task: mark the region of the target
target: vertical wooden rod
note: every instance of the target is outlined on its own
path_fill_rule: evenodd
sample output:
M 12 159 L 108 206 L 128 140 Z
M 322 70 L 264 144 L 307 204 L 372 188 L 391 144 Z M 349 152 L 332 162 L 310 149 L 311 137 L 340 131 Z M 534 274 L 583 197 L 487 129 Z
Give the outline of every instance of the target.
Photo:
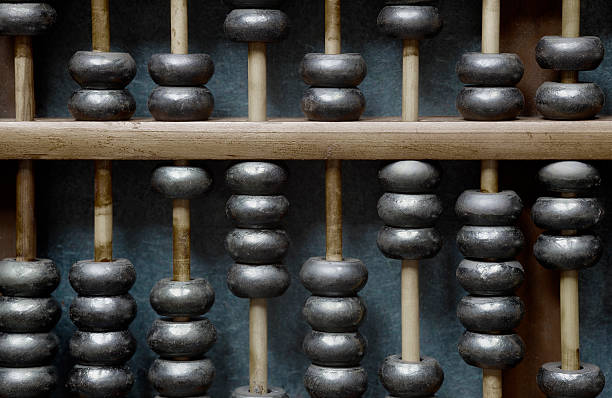
M 93 51 L 106 52 L 110 52 L 110 25 L 109 0 L 91 0 L 92 30 L 92 45 Z
M 401 271 L 401 322 L 402 344 L 402 361 L 420 362 L 420 337 L 419 314 L 419 268 L 418 261 L 414 260 L 403 260 Z
M 403 75 L 402 98 L 402 121 L 417 121 L 419 110 L 419 41 L 407 39 L 403 41 Z
M 267 343 L 267 303 L 266 299 L 251 299 L 249 312 L 250 316 L 249 334 L 250 350 L 250 370 L 250 392 L 258 394 L 264 394 L 268 392 L 268 384 L 267 386 L 268 372 Z
M 188 0 L 171 0 L 171 52 L 174 54 L 188 54 Z
M 325 176 L 326 187 L 326 259 L 329 261 L 342 261 L 343 257 L 342 250 L 342 181 L 341 160 L 327 160 Z
M 173 199 L 173 280 L 185 282 L 190 280 L 190 200 L 186 199 Z
M 498 160 L 481 160 L 481 191 L 487 193 L 498 193 Z
M 579 329 L 579 304 L 578 271 L 573 270 L 569 271 L 562 271 L 560 278 L 560 305 L 561 339 L 561 361 L 562 369 L 572 371 L 580 369 Z
M 500 0 L 483 0 L 482 15 L 482 53 L 499 53 L 500 18 L 501 13 Z
M 34 82 L 32 44 L 31 36 L 16 36 L 14 42 L 15 89 L 15 99 L 16 121 L 30 121 L 34 120 L 35 115 Z
M 94 260 L 103 262 L 112 261 L 112 221 L 113 214 L 112 191 L 112 168 L 111 161 L 107 160 L 97 160 L 95 163 L 95 173 L 94 182 L 95 186 L 94 199 Z
M 483 397 L 502 397 L 502 370 L 496 369 L 483 369 L 483 380 L 482 384 L 483 390 Z
M 341 0 L 325 0 L 325 54 L 341 54 Z
M 248 105 L 249 121 L 267 121 L 267 76 L 266 53 L 266 43 L 252 42 L 248 44 Z
M 565 37 L 572 38 L 579 37 L 580 33 L 580 0 L 563 0 L 562 5 L 562 36 Z M 570 84 L 578 82 L 578 71 L 561 71 L 561 82 Z

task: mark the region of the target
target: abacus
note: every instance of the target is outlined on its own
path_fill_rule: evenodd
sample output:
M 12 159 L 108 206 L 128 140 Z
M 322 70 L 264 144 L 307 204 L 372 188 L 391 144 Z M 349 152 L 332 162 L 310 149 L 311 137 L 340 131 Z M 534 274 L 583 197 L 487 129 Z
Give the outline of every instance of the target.
M 221 0 L 214 4 L 173 0 L 160 2 L 91 0 L 91 4 L 0 1 L 0 52 L 8 74 L 0 83 L 0 158 L 5 172 L 0 182 L 8 199 L 0 202 L 0 296 L 0 397 L 204 397 L 220 395 L 241 398 L 275 397 L 354 398 L 386 395 L 390 398 L 470 396 L 574 398 L 607 397 L 605 378 L 612 369 L 604 336 L 611 319 L 605 301 L 606 226 L 607 161 L 612 160 L 612 124 L 606 106 L 606 40 L 589 34 L 604 29 L 591 4 L 577 0 L 451 2 L 418 0 L 293 2 L 278 0 Z M 70 178 L 91 166 L 94 185 L 90 197 L 75 188 L 90 183 Z M 172 200 L 172 237 L 159 228 L 171 228 L 162 216 L 162 197 Z M 82 231 L 77 247 L 66 245 L 63 235 L 77 223 Z M 89 33 L 92 51 L 76 51 Z M 73 167 L 65 181 L 54 171 Z M 64 186 L 81 193 L 60 196 Z M 80 86 L 69 95 L 63 91 L 72 84 Z M 36 119 L 34 75 L 39 115 Z M 146 22 L 150 32 L 137 33 Z M 68 212 L 71 223 L 59 219 Z

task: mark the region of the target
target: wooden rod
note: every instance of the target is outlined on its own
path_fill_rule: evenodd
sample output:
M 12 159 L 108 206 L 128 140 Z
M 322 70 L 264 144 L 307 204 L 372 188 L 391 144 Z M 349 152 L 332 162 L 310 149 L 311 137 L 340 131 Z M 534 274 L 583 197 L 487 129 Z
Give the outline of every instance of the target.
M 578 271 L 572 270 L 570 271 L 562 271 L 560 278 L 560 305 L 561 339 L 561 363 L 562 369 L 572 371 L 580 369 L 579 329 L 579 301 L 578 278 Z
M 482 5 L 482 53 L 499 53 L 500 18 L 501 13 L 500 6 L 500 0 L 483 0 Z
M 112 192 L 112 163 L 108 160 L 97 160 L 95 163 L 95 173 L 94 182 L 95 186 L 94 211 L 94 260 L 102 262 L 112 261 L 112 219 L 113 215 Z
M 252 42 L 248 44 L 248 115 L 249 121 L 267 121 L 267 77 L 266 54 L 266 43 Z
M 340 160 L 327 160 L 325 173 L 326 193 L 326 259 L 329 261 L 342 261 L 343 257 L 342 250 L 342 177 L 341 173 L 342 167 Z
M 35 114 L 34 78 L 33 67 L 32 41 L 30 36 L 16 36 L 14 42 L 15 90 L 15 99 L 16 121 L 30 121 L 34 120 Z
M 580 0 L 563 0 L 562 5 L 562 36 L 565 37 L 572 38 L 579 37 L 580 33 Z M 577 71 L 561 71 L 561 82 L 570 84 L 578 82 L 579 75 Z
M 481 191 L 487 193 L 494 193 L 498 192 L 498 160 L 481 160 Z
M 171 52 L 174 54 L 188 54 L 188 0 L 171 0 Z
M 251 299 L 249 312 L 250 318 L 249 332 L 250 352 L 249 364 L 250 364 L 249 372 L 250 378 L 250 392 L 258 394 L 265 394 L 269 391 L 267 383 L 268 375 L 267 340 L 267 303 L 266 299 Z
M 341 0 L 325 0 L 325 54 L 341 54 Z
M 407 39 L 403 41 L 403 77 L 402 100 L 402 121 L 417 121 L 419 110 L 419 42 L 416 40 L 409 40 Z
M 92 45 L 93 51 L 106 52 L 110 52 L 110 25 L 109 0 L 91 0 L 92 30 Z
M 502 370 L 496 369 L 483 369 L 483 397 L 490 398 L 502 398 Z
M 419 265 L 417 260 L 403 260 L 401 270 L 401 322 L 402 344 L 402 361 L 420 362 L 420 338 L 419 315 Z
M 178 281 L 185 282 L 190 280 L 190 201 L 187 199 L 173 199 L 173 280 Z
M 19 160 L 18 167 L 16 185 L 16 256 L 18 261 L 29 261 L 36 258 L 36 234 L 35 211 L 35 191 L 33 162 L 30 160 Z

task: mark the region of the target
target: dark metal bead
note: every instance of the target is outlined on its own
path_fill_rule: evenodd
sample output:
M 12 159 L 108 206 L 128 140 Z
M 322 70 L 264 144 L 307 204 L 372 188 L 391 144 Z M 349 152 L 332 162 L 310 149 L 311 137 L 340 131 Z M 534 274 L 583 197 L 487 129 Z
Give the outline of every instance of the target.
M 166 397 L 189 397 L 193 396 L 204 395 L 212 383 L 215 373 L 215 368 L 211 360 L 207 358 L 188 361 L 174 361 L 162 359 L 156 359 L 149 369 L 148 378 L 153 387 L 162 395 Z
M 137 308 L 136 302 L 130 294 L 106 297 L 99 297 L 77 296 L 73 301 L 70 307 L 70 318 L 77 328 L 81 330 L 94 332 L 115 331 L 126 329 L 136 316 Z
M 538 178 L 548 191 L 560 193 L 570 193 L 581 194 L 588 193 L 600 186 L 601 178 L 597 169 L 590 165 L 582 162 L 574 161 L 563 161 L 549 164 L 541 169 L 538 174 Z
M 303 343 L 303 350 L 306 356 L 316 365 L 336 367 L 341 367 L 358 366 L 365 353 L 367 346 L 367 341 L 359 332 L 341 333 L 330 333 L 311 330 L 305 337 Z
M 280 193 L 288 178 L 288 173 L 283 167 L 277 164 L 268 162 L 242 162 L 229 167 L 226 172 L 226 183 L 233 192 L 244 195 L 276 195 Z
M 486 226 L 501 226 L 514 224 L 520 215 L 523 207 L 520 197 L 513 191 L 504 191 L 496 193 L 488 193 L 477 190 L 469 190 L 463 192 L 457 200 L 455 207 L 455 211 L 460 221 L 465 225 Z
M 151 178 L 151 185 L 155 190 L 172 199 L 192 199 L 201 195 L 209 189 L 212 184 L 212 178 L 207 171 L 199 167 L 177 166 L 164 166 L 156 168 Z
M 68 69 L 71 76 L 82 88 L 86 89 L 117 90 L 123 89 L 132 81 L 136 74 L 136 63 L 129 53 L 107 52 L 79 51 L 74 54 L 70 60 Z
M 170 319 L 156 319 L 153 323 L 151 328 L 147 336 L 147 343 L 151 349 L 163 358 L 167 359 L 180 358 L 198 358 L 204 355 L 213 345 L 216 341 L 217 337 L 217 333 L 213 324 L 206 318 L 200 319 L 192 319 L 188 321 L 174 321 Z
M 516 296 L 486 297 L 470 296 L 466 296 L 462 298 L 457 307 L 457 316 L 462 324 L 467 330 L 484 333 L 498 333 L 511 331 L 517 327 L 524 316 L 525 310 L 522 300 Z
M 227 279 L 227 284 L 229 289 L 235 296 L 243 298 L 271 298 L 280 296 L 286 291 L 290 284 L 290 275 L 286 266 L 277 264 L 269 265 L 256 265 L 234 264 L 228 272 Z
M 150 303 L 154 310 L 161 316 L 174 318 L 181 317 L 197 317 L 208 312 L 214 303 L 215 298 L 215 294 L 213 289 L 209 282 L 202 278 L 197 278 L 186 282 L 174 281 L 168 278 L 166 278 L 157 282 L 150 292 Z
M 45 365 L 51 362 L 54 358 L 58 351 L 59 343 L 58 337 L 52 333 L 0 333 L 0 366 L 13 367 L 29 367 Z M 0 396 L 5 396 L 0 392 Z
M 226 207 L 226 216 L 232 220 L 237 227 L 242 228 L 267 228 L 277 226 L 283 217 L 287 214 L 289 207 L 289 201 L 283 196 L 232 195 L 227 202 Z
M 126 362 L 132 357 L 136 350 L 136 340 L 128 330 L 113 332 L 86 332 L 78 330 L 72 335 L 69 344 L 70 354 L 78 363 L 86 365 L 97 365 L 101 366 L 108 365 L 120 365 Z
M 312 398 L 360 398 L 365 392 L 367 388 L 367 372 L 361 367 L 344 368 L 334 367 L 322 367 L 313 364 L 308 367 L 304 377 L 304 384 L 306 389 Z
M 360 260 L 347 258 L 340 261 L 329 261 L 322 257 L 312 257 L 305 262 L 300 271 L 300 278 L 303 285 L 307 289 L 314 295 L 328 297 L 339 297 L 352 296 L 358 293 L 366 284 L 368 277 L 368 272 L 366 267 Z
M 491 227 L 481 226 L 463 226 L 457 234 L 457 244 L 461 252 L 465 257 L 477 259 L 496 259 L 501 260 L 514 258 L 523 248 L 524 244 L 524 238 L 520 229 L 512 226 L 495 226 Z
M 581 369 L 573 371 L 567 370 L 561 370 L 561 362 L 551 362 L 543 364 L 538 373 L 537 378 L 537 384 L 541 391 L 549 398 L 564 398 L 568 397 L 575 398 L 593 398 L 601 393 L 605 385 L 605 376 L 599 367 L 592 364 L 581 362 Z
M 433 228 L 410 229 L 396 228 L 384 226 L 378 231 L 377 244 L 382 253 L 387 257 L 395 259 L 404 259 L 413 260 L 430 258 L 436 255 L 442 247 L 442 240 L 438 231 Z
M 0 35 L 21 36 L 27 36 L 43 34 L 50 30 L 55 23 L 57 18 L 57 13 L 53 7 L 45 3 L 29 3 L 25 2 L 19 3 L 0 3 Z
M 538 89 L 536 93 L 536 107 L 538 111 L 544 117 L 548 119 L 559 120 L 580 120 L 594 118 L 601 110 L 605 102 L 605 95 L 599 86 L 594 83 L 570 83 L 544 82 Z
M 107 262 L 96 262 L 92 260 L 85 260 L 75 263 L 71 268 L 69 274 L 69 280 L 72 287 L 78 294 L 86 296 L 115 296 L 125 294 L 131 289 L 136 280 L 136 273 L 135 268 L 129 260 L 125 259 L 114 259 L 113 261 Z
M 524 280 L 524 269 L 518 261 L 496 262 L 489 262 L 465 259 L 463 259 L 456 270 L 456 277 L 463 288 L 470 293 L 475 295 L 490 296 L 498 296 L 511 295 L 521 285 Z
M 336 333 L 356 331 L 358 327 L 364 320 L 366 316 L 366 307 L 362 299 L 356 296 L 350 297 L 332 297 L 310 296 L 306 301 L 302 312 L 306 320 L 314 330 L 325 332 Z
M 69 111 L 76 120 L 87 121 L 117 121 L 130 120 L 136 109 L 136 104 L 134 99 L 128 90 L 92 90 L 82 89 L 73 93 L 68 104 Z
M 460 92 L 457 98 L 456 103 L 457 108 L 461 114 L 466 120 L 483 121 L 497 121 L 510 120 L 516 118 L 523 109 L 525 100 L 521 91 L 515 87 L 486 87 L 466 86 Z
M 44 259 L 37 259 L 29 261 L 18 261 L 14 258 L 7 258 L 0 261 L 0 293 L 5 296 L 26 297 L 42 297 L 50 295 L 57 287 L 60 281 L 60 274 L 58 269 L 52 260 Z
M 301 102 L 301 109 L 309 120 L 330 122 L 351 121 L 355 121 L 359 119 L 365 109 L 366 103 L 365 97 L 358 88 L 340 88 L 318 87 L 310 87 L 304 92 Z
M 283 12 L 276 9 L 233 9 L 227 16 L 224 23 L 224 30 L 226 37 L 233 41 L 244 42 L 273 42 L 280 41 L 286 38 L 289 32 L 289 17 Z
M 94 398 L 123 397 L 128 394 L 134 383 L 134 376 L 128 367 L 106 367 L 82 365 L 76 365 L 71 371 L 68 376 L 67 386 L 71 392 L 81 397 Z
M 310 53 L 305 55 L 301 63 L 299 72 L 305 83 L 311 86 L 318 87 L 346 88 L 358 86 L 363 81 L 367 74 L 367 67 L 365 61 L 361 55 L 356 53 L 334 54 Z
M 430 6 L 402 5 L 385 6 L 378 15 L 377 24 L 381 32 L 392 37 L 400 39 L 405 39 L 420 40 L 433 37 L 439 33 L 443 25 L 442 19 L 437 8 Z
M 148 100 L 148 108 L 153 117 L 159 121 L 172 121 L 176 122 L 185 121 L 195 121 L 208 120 L 214 108 L 214 98 L 209 89 L 203 86 L 195 87 L 181 87 L 157 86 L 151 93 Z
M 237 262 L 247 264 L 267 264 L 280 262 L 285 256 L 289 248 L 290 241 L 287 233 L 283 230 L 274 230 L 268 229 L 264 230 L 254 229 L 245 229 L 237 228 L 228 233 L 225 240 L 225 247 L 230 256 Z
M 401 228 L 425 228 L 434 226 L 443 211 L 442 203 L 438 196 L 434 194 L 410 194 L 384 193 L 379 200 L 377 205 L 378 215 L 386 225 Z
M 604 57 L 605 49 L 599 37 L 591 36 L 575 37 L 545 36 L 541 38 L 536 47 L 536 60 L 542 69 L 553 69 L 559 71 L 584 71 L 596 69 L 601 63 Z
M 594 198 L 563 198 L 541 197 L 537 199 L 532 209 L 532 218 L 534 222 L 539 228 L 558 231 L 561 230 L 583 230 L 591 228 L 597 225 L 602 219 L 604 215 L 604 210 L 598 199 Z
M 401 398 L 422 397 L 426 397 L 433 396 L 442 385 L 444 378 L 444 373 L 438 362 L 434 358 L 428 357 L 423 357 L 420 362 L 413 362 L 403 361 L 399 355 L 391 355 L 384 360 L 379 371 L 379 377 L 381 382 L 385 388 L 392 396 Z
M 52 366 L 44 366 L 42 367 L 16 368 L 6 368 L 0 367 L 0 396 L 14 398 L 39 398 L 48 397 L 51 392 L 55 389 L 58 379 L 56 368 Z
M 277 387 L 268 386 L 268 392 L 262 394 L 255 392 L 250 392 L 250 386 L 241 386 L 232 391 L 231 398 L 289 398 L 286 392 L 282 388 Z
M 525 345 L 519 334 L 485 334 L 466 331 L 462 336 L 458 344 L 458 350 L 463 359 L 467 364 L 485 369 L 508 369 L 516 366 L 523 358 L 525 351 Z
M 378 175 L 379 181 L 383 189 L 390 192 L 410 194 L 415 194 L 428 193 L 436 189 L 440 182 L 441 178 L 441 170 L 434 164 L 429 162 L 408 160 L 391 163 L 380 170 Z
M 547 233 L 543 233 L 538 237 L 533 249 L 534 255 L 540 264 L 546 268 L 563 271 L 570 270 L 580 270 L 594 266 L 600 260 L 603 250 L 603 246 L 599 237 L 594 235 L 558 236 Z
M 524 67 L 520 58 L 517 54 L 507 53 L 494 54 L 475 52 L 470 52 L 462 55 L 456 66 L 456 71 L 461 82 L 467 85 L 486 86 L 514 86 L 519 83 L 523 76 L 524 72 Z
M 148 71 L 155 83 L 161 86 L 200 86 L 206 84 L 210 79 L 214 73 L 214 64 L 209 54 L 155 54 L 151 56 L 148 65 Z
M 57 301 L 51 297 L 37 298 L 27 298 L 4 296 L 0 296 L 0 331 L 12 333 L 31 333 L 48 332 L 56 325 L 61 316 L 61 308 Z

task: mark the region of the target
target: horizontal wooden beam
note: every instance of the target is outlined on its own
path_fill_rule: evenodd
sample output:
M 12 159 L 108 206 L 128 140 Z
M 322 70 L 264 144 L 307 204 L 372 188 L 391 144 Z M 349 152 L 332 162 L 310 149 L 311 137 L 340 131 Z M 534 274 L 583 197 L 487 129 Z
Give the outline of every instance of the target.
M 5 119 L 0 120 L 0 159 L 116 159 L 120 160 L 211 159 L 443 159 L 451 160 L 502 159 L 612 159 L 612 117 L 607 116 L 595 120 L 585 121 L 549 121 L 538 118 L 527 118 L 506 122 L 471 122 L 451 117 L 424 118 L 418 122 L 401 122 L 390 118 L 338 123 L 312 122 L 301 119 L 258 122 L 224 119 L 202 122 L 186 122 L 180 123 L 139 120 L 124 122 L 83 122 L 55 119 L 42 119 L 32 122 L 17 122 Z

